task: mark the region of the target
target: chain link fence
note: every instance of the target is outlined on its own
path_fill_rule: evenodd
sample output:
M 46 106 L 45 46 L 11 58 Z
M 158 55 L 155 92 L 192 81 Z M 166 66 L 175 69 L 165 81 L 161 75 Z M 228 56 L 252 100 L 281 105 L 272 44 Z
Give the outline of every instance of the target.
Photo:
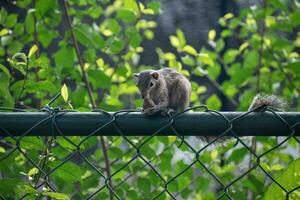
M 72 199 L 135 199 L 192 199 L 196 199 L 207 190 L 215 195 L 202 199 L 262 199 L 262 196 L 255 196 L 257 190 L 265 190 L 271 183 L 280 190 L 285 199 L 297 198 L 300 191 L 300 185 L 287 184 L 274 176 L 275 166 L 285 169 L 286 165 L 275 156 L 291 150 L 295 156 L 286 156 L 285 161 L 289 163 L 299 157 L 299 137 L 300 119 L 298 113 L 291 113 L 292 117 L 287 117 L 288 113 L 275 112 L 272 108 L 267 108 L 261 113 L 255 113 L 251 111 L 243 113 L 226 113 L 210 110 L 205 106 L 199 106 L 178 114 L 166 116 L 156 116 L 145 118 L 135 110 L 127 110 L 111 113 L 100 110 L 94 110 L 90 113 L 78 113 L 73 110 L 64 110 L 48 106 L 38 112 L 34 113 L 16 109 L 7 109 L 15 112 L 2 112 L 0 119 L 1 140 L 0 147 L 0 167 L 2 183 L 0 187 L 2 199 L 30 199 L 34 197 L 42 199 L 41 194 L 58 199 L 57 194 L 63 193 Z M 100 144 L 99 135 L 106 136 L 106 143 Z M 265 185 L 252 186 L 260 182 L 256 179 L 261 179 Z M 208 114 L 198 120 L 197 113 Z M 105 166 L 105 158 L 104 154 L 108 154 L 107 161 L 109 165 Z M 77 113 L 71 118 L 66 117 L 71 113 Z M 101 145 L 105 145 L 105 152 L 101 151 Z M 258 137 L 241 137 L 245 135 L 260 136 Z M 260 135 L 256 129 L 262 131 Z M 35 119 L 34 115 L 40 116 Z

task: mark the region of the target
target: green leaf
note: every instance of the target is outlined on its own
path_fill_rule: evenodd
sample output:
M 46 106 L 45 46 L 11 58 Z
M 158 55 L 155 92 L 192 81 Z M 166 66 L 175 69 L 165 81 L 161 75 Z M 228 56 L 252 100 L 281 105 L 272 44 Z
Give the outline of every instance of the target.
M 11 195 L 15 195 L 17 194 L 21 196 L 25 195 L 26 194 L 35 194 L 36 192 L 36 190 L 29 184 L 18 179 L 14 179 L 10 178 L 11 179 L 0 179 L 0 197 L 7 197 L 7 199 L 11 199 Z
M 5 28 L 1 30 L 0 33 L 0 37 L 3 36 L 7 35 L 9 32 L 9 30 Z
M 147 178 L 139 177 L 137 180 L 137 186 L 139 189 L 141 191 L 146 194 L 149 194 L 150 192 L 151 187 L 151 183 Z
M 44 25 L 40 24 L 37 25 L 38 38 L 41 43 L 43 47 L 47 48 L 55 38 L 59 36 L 58 32 L 56 30 L 52 30 L 48 28 Z
M 221 38 L 217 40 L 216 45 L 216 51 L 218 52 L 222 51 L 225 45 L 224 39 Z
M 34 167 L 35 168 L 30 169 L 27 175 L 30 176 L 32 176 L 38 173 L 39 172 L 38 168 Z
M 102 7 L 101 7 L 97 5 L 96 7 L 91 7 L 88 9 L 87 9 L 86 13 L 88 13 L 91 18 L 96 19 L 100 17 L 103 13 L 103 11 Z
M 119 53 L 124 49 L 125 45 L 125 41 L 119 40 L 115 40 L 111 43 L 113 44 L 110 44 L 109 49 L 112 53 L 116 54 Z
M 44 150 L 45 146 L 44 142 L 38 137 L 30 136 L 25 136 L 27 137 L 23 137 L 20 141 L 20 145 L 22 149 L 31 150 Z
M 211 65 L 213 65 L 213 60 L 212 59 L 208 54 L 204 53 L 200 53 L 197 58 L 198 60 L 204 64 Z
M 223 18 L 227 20 L 233 18 L 235 16 L 231 13 L 228 13 L 224 15 Z
M 230 49 L 226 51 L 224 57 L 224 61 L 227 65 L 228 64 L 234 61 L 236 57 L 239 53 L 239 51 L 235 49 Z
M 17 22 L 17 19 L 18 15 L 16 14 L 11 14 L 7 17 L 6 22 L 6 27 L 10 28 L 14 26 Z
M 26 83 L 25 88 L 27 92 L 40 92 L 44 91 L 49 92 L 55 91 L 57 89 L 53 83 L 49 81 L 42 81 L 36 82 L 27 80 Z
M 37 45 L 35 43 L 30 49 L 28 54 L 28 58 L 31 58 L 33 54 L 34 56 L 35 53 L 38 49 Z
M 108 154 L 109 152 L 109 158 L 114 159 L 116 159 L 122 156 L 123 154 L 122 150 L 120 148 L 116 147 L 110 147 L 109 150 Z
M 54 171 L 50 176 L 53 176 L 61 178 L 63 180 L 68 183 L 73 183 L 81 180 L 81 171 L 79 166 L 74 163 L 70 161 L 66 163 L 65 163 Z M 51 163 L 54 165 L 53 167 L 59 164 L 60 163 L 54 162 L 56 163 Z
M 283 186 L 288 191 L 290 191 L 299 186 L 300 178 L 300 158 L 298 158 L 288 165 L 286 169 L 283 171 L 278 173 L 275 177 L 276 181 Z M 264 197 L 265 200 L 280 199 L 285 199 L 285 193 L 277 184 L 273 182 L 269 187 Z M 289 198 L 291 200 L 293 200 L 300 199 L 300 192 L 296 190 L 294 192 L 290 193 Z
M 38 1 L 37 1 L 35 6 L 36 6 L 37 11 L 42 15 L 45 15 L 47 11 L 50 11 L 57 7 L 57 0 L 40 0 Z
M 137 2 L 134 0 L 123 0 L 123 8 L 125 8 L 125 9 L 133 11 L 135 14 L 139 14 L 139 8 Z
M 212 41 L 215 39 L 216 35 L 216 31 L 213 29 L 211 29 L 208 33 L 208 39 Z
M 8 14 L 5 8 L 2 6 L 0 12 L 0 24 L 3 24 L 6 20 Z
M 289 17 L 290 17 L 291 23 L 293 26 L 296 26 L 300 25 L 300 11 L 295 11 L 291 13 Z
M 180 42 L 178 38 L 178 37 L 171 35 L 169 38 L 170 41 L 172 46 L 176 47 L 176 48 L 180 47 Z
M 169 52 L 167 52 L 163 54 L 162 57 L 164 59 L 170 61 L 171 60 L 175 60 L 176 58 L 176 57 L 173 53 Z
M 70 200 L 70 199 L 66 194 L 53 192 L 42 192 L 42 195 L 46 196 L 51 197 L 58 200 Z
M 25 18 L 25 26 L 27 33 L 32 34 L 34 31 L 34 25 L 35 27 L 34 22 L 33 12 L 28 12 Z
M 194 49 L 195 48 L 189 45 L 185 45 L 187 46 L 184 46 L 183 51 L 191 55 L 197 56 L 195 55 L 197 55 L 197 51 Z
M 4 74 L 0 74 L 0 96 L 2 97 L 0 103 L 1 106 L 6 107 L 10 107 L 8 108 L 14 107 L 14 103 L 15 101 L 11 94 L 9 90 L 9 79 L 8 77 L 3 75 Z
M 136 16 L 135 16 L 134 12 L 130 11 L 131 10 L 122 9 L 117 12 L 117 16 L 115 16 L 119 19 L 123 20 L 125 22 L 129 22 L 127 23 L 134 22 L 136 20 Z
M 76 149 L 76 146 L 75 146 L 71 143 L 72 141 L 74 144 L 79 144 L 80 142 L 80 137 L 78 136 L 68 136 L 68 139 L 67 141 L 64 137 L 56 137 L 55 141 L 62 147 L 68 149 L 72 150 Z M 69 142 L 68 140 L 70 140 L 71 142 Z
M 109 77 L 104 73 L 100 70 L 90 70 L 89 73 L 89 75 L 91 82 L 95 88 L 109 88 L 111 85 L 111 78 Z
M 159 14 L 160 12 L 160 8 L 161 6 L 159 1 L 154 0 L 154 1 L 149 2 L 147 5 L 147 7 L 153 10 L 155 14 Z
M 75 35 L 77 40 L 78 38 L 79 43 L 87 47 L 94 47 L 93 37 L 92 30 L 89 26 L 80 24 L 75 27 L 74 28 Z
M 155 152 L 154 148 L 152 148 L 149 144 L 145 144 L 141 149 L 141 154 L 145 156 L 150 159 L 151 158 L 155 156 L 156 156 L 156 152 Z
M 194 66 L 195 65 L 195 61 L 191 56 L 187 55 L 181 58 L 181 59 L 184 64 L 190 66 Z
M 193 72 L 194 74 L 199 76 L 203 76 L 208 74 L 208 71 L 207 70 L 202 68 L 202 67 L 199 66 L 197 67 L 196 68 Z
M 136 28 L 132 27 L 131 27 L 126 30 L 126 34 L 129 39 L 129 42 L 130 46 L 134 47 L 135 48 L 139 46 L 142 41 L 142 39 L 140 35 L 138 30 Z
M 96 60 L 97 66 L 101 68 L 103 68 L 104 64 L 105 64 L 103 59 L 101 58 L 100 58 Z
M 13 194 L 15 186 L 22 181 L 18 180 L 19 179 L 0 179 L 0 194 L 5 197 L 6 196 L 9 194 Z
M 300 73 L 300 62 L 299 60 L 295 60 L 291 62 L 290 62 L 285 66 L 286 68 L 294 73 L 299 75 Z
M 172 181 L 168 186 L 168 190 L 171 192 L 177 192 L 179 189 L 179 183 L 177 183 L 181 181 L 179 181 L 175 179 L 175 180 Z
M 54 54 L 54 59 L 57 67 L 60 69 L 67 67 L 74 67 L 74 52 L 72 47 L 70 46 L 64 45 L 55 53 Z
M 218 97 L 218 96 L 214 94 L 215 95 L 211 95 L 207 100 L 206 103 L 209 109 L 219 110 L 221 108 L 222 104 L 222 103 Z
M 284 168 L 281 164 L 278 163 L 273 165 L 270 167 L 271 172 L 272 171 L 278 171 L 283 169 Z
M 248 153 L 249 153 L 247 149 L 245 148 L 240 148 L 235 150 L 234 150 L 228 158 L 228 161 L 233 161 L 231 162 L 239 163 L 244 159 L 247 154 Z
M 25 86 L 25 91 L 31 93 L 40 92 L 44 92 L 42 91 L 48 92 L 55 91 L 57 89 L 53 83 L 49 81 L 40 81 L 38 82 L 30 80 L 27 80 Z M 17 81 L 16 83 L 11 86 L 12 91 L 16 91 L 14 92 L 20 91 L 20 90 L 23 86 L 24 82 L 22 79 L 21 81 Z
M 64 84 L 61 89 L 61 94 L 65 102 L 68 102 L 68 89 L 66 85 Z
M 248 42 L 244 42 L 244 43 L 240 45 L 239 50 L 241 52 L 243 52 L 247 47 L 248 49 L 249 43 Z
M 250 51 L 247 55 L 246 53 L 245 58 L 243 63 L 243 67 L 246 68 L 256 68 L 256 67 L 258 63 L 259 55 L 257 51 L 255 50 Z
M 13 29 L 14 35 L 20 37 L 24 35 L 24 24 L 22 23 L 17 23 L 14 27 Z
M 186 40 L 184 34 L 180 29 L 176 29 L 177 36 L 180 42 L 180 47 L 184 47 L 186 43 Z
M 1 64 L 0 65 L 0 70 L 2 70 L 7 77 L 10 78 L 11 76 L 9 71 L 6 67 Z
M 108 19 L 106 22 L 106 26 L 109 30 L 116 35 L 118 35 L 121 29 L 121 28 L 117 20 L 113 19 Z
M 26 54 L 22 53 L 15 53 L 12 58 L 12 61 L 17 64 L 22 62 L 22 63 L 26 64 L 27 62 L 27 58 Z

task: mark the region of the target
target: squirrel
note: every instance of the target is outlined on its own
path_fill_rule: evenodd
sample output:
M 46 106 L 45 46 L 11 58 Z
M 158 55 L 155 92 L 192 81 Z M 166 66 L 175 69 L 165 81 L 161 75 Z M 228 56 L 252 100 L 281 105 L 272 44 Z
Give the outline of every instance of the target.
M 143 99 L 143 104 L 142 113 L 147 116 L 152 115 L 162 110 L 162 114 L 166 113 L 175 112 L 181 112 L 189 108 L 189 101 L 191 93 L 191 85 L 189 81 L 185 76 L 174 69 L 170 68 L 165 68 L 158 70 L 147 70 L 133 75 L 136 80 L 137 86 L 140 92 Z M 253 99 L 251 105 L 249 106 L 248 111 L 259 112 L 265 111 L 266 107 L 271 107 L 277 109 L 282 109 L 284 110 L 287 105 L 283 100 L 274 95 L 269 95 L 257 94 Z M 201 140 L 208 142 L 212 141 L 215 137 L 204 137 L 200 136 Z
M 158 70 L 147 70 L 133 75 L 136 80 L 137 86 L 143 99 L 143 107 L 142 111 L 144 115 L 148 116 L 156 113 L 160 111 L 164 113 L 177 112 L 181 112 L 189 108 L 189 104 L 191 92 L 191 85 L 188 79 L 184 75 L 180 73 L 176 70 L 171 68 L 165 68 Z
M 149 70 L 143 71 L 139 73 L 134 74 L 137 86 L 143 99 L 143 107 L 142 111 L 144 115 L 148 116 L 156 113 L 160 111 L 167 112 L 181 112 L 189 108 L 189 101 L 191 93 L 191 85 L 188 79 L 184 75 L 180 73 L 176 70 L 172 68 L 163 68 L 159 70 Z M 285 110 L 287 104 L 282 100 L 275 95 L 271 95 L 257 94 L 253 99 L 251 105 L 249 106 L 248 111 L 252 110 L 255 112 L 263 111 L 264 108 L 268 107 L 272 107 L 276 109 L 280 109 Z

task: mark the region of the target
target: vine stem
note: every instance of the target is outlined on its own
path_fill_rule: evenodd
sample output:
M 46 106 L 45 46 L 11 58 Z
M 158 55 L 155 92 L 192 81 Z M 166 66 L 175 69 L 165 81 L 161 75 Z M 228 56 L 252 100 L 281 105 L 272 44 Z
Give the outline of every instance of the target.
M 40 55 L 40 49 L 39 38 L 37 28 L 37 21 L 36 10 L 33 14 L 34 28 L 33 26 L 34 30 L 33 28 L 34 32 L 33 33 L 34 40 L 34 44 L 38 47 L 36 53 L 35 53 L 38 58 Z M 41 108 L 41 101 L 42 100 L 38 99 L 36 101 L 36 106 L 37 108 Z M 36 6 L 36 0 L 33 0 L 33 4 L 35 8 Z M 38 74 L 38 68 L 34 68 L 35 73 Z M 36 78 L 37 76 L 37 81 L 39 81 L 39 78 L 37 74 Z
M 26 57 L 26 71 L 25 72 L 24 79 L 21 90 L 17 98 L 18 102 L 19 101 L 25 89 L 25 87 L 28 75 L 29 67 L 29 60 L 27 56 Z
M 65 13 L 66 18 L 68 27 L 71 33 L 71 36 L 74 47 L 76 52 L 77 58 L 78 59 L 82 74 L 82 77 L 89 96 L 90 101 L 92 105 L 93 109 L 97 106 L 96 105 L 92 95 L 92 90 L 90 85 L 88 81 L 87 75 L 84 69 L 84 65 L 83 60 L 80 53 L 79 47 L 74 31 L 69 14 L 68 13 L 68 6 L 66 0 L 62 0 L 63 2 L 63 6 Z
M 96 104 L 94 99 L 93 99 L 91 86 L 90 85 L 88 81 L 87 75 L 84 69 L 83 59 L 82 59 L 78 44 L 74 31 L 69 14 L 68 13 L 68 5 L 66 0 L 62 0 L 63 4 L 63 10 L 64 8 L 65 15 L 67 22 L 68 27 L 71 33 L 71 36 L 72 40 L 76 53 L 78 59 L 82 74 L 82 77 L 84 82 L 89 96 L 90 102 L 92 104 L 92 108 L 95 109 L 96 108 Z M 100 140 L 102 148 L 103 155 L 105 162 L 105 167 L 107 175 L 107 177 L 110 177 L 111 174 L 110 169 L 110 164 L 107 152 L 107 150 L 104 137 L 102 136 L 100 136 Z M 113 194 L 110 190 L 110 199 L 113 200 Z M 110 181 L 109 180 L 109 185 L 111 189 L 112 187 L 112 185 Z
M 262 61 L 264 54 L 264 41 L 266 29 L 265 21 L 266 13 L 267 0 L 263 0 L 263 16 L 262 28 L 260 32 L 261 39 L 260 44 L 259 54 L 259 58 L 256 71 L 257 71 L 257 76 L 256 89 L 256 93 L 259 93 L 260 91 L 260 69 L 262 65 Z
M 263 0 L 262 4 L 263 12 L 262 26 L 260 32 L 259 30 L 260 38 L 260 42 L 259 55 L 258 62 L 256 68 L 256 78 L 257 76 L 256 82 L 256 86 L 255 91 L 256 89 L 256 94 L 260 93 L 261 89 L 260 86 L 260 69 L 262 66 L 263 59 L 264 53 L 264 40 L 266 31 L 266 27 L 265 20 L 266 16 L 267 0 Z M 257 148 L 257 142 L 255 136 L 251 139 L 251 150 L 254 152 L 256 152 Z M 255 199 L 254 194 L 249 188 L 247 191 L 247 199 L 251 200 Z M 249 7 L 252 15 L 256 22 L 257 25 L 259 20 L 255 19 L 255 14 L 251 8 L 249 1 L 249 0 L 248 1 Z M 252 163 L 251 161 L 253 157 L 254 156 L 250 155 L 249 160 L 248 167 L 250 168 L 252 167 Z

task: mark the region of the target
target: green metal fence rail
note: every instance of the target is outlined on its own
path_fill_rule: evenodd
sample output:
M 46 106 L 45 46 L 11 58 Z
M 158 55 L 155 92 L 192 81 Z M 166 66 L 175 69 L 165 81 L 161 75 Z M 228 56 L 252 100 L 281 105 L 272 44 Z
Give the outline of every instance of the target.
M 209 112 L 203 112 L 185 113 L 176 117 L 164 117 L 160 115 L 149 117 L 145 117 L 139 112 L 129 112 L 126 111 L 118 113 L 84 112 L 61 112 L 55 116 L 55 123 L 61 132 L 66 136 L 85 136 L 103 126 L 105 126 L 92 135 L 115 136 L 119 136 L 120 134 L 117 128 L 113 127 L 116 125 L 121 129 L 123 134 L 127 136 L 151 136 L 155 130 L 167 125 L 167 126 L 155 135 L 177 135 L 171 128 L 175 128 L 180 135 L 187 136 L 215 136 L 227 129 L 231 125 L 233 130 L 237 136 L 289 136 L 291 128 L 293 128 L 296 136 L 300 136 L 300 126 L 291 127 L 287 124 L 296 124 L 300 119 L 300 113 L 286 112 L 278 113 L 278 117 L 272 113 L 259 113 L 261 112 L 252 113 L 242 117 L 246 113 L 240 112 L 221 112 L 217 114 Z M 25 134 L 28 136 L 60 136 L 58 129 L 52 129 L 53 123 L 51 115 L 44 112 L 25 112 L 23 113 L 0 113 L 0 123 L 2 128 L 14 136 L 20 136 L 40 122 L 43 122 Z
M 116 199 L 123 199 L 119 189 L 122 184 L 130 179 L 136 172 L 127 172 L 127 167 L 137 160 L 143 163 L 143 167 L 147 167 L 150 173 L 154 173 L 159 183 L 152 191 L 152 199 L 157 199 L 163 195 L 167 195 L 170 199 L 179 199 L 178 192 L 170 191 L 170 185 L 187 171 L 193 168 L 201 167 L 199 175 L 208 174 L 219 188 L 218 199 L 233 199 L 231 192 L 232 186 L 247 176 L 255 169 L 260 169 L 267 178 L 281 189 L 287 200 L 294 192 L 299 192 L 300 185 L 291 189 L 286 185 L 282 185 L 264 166 L 261 161 L 267 154 L 278 149 L 290 140 L 295 140 L 299 147 L 300 125 L 300 112 L 276 112 L 270 108 L 265 108 L 265 112 L 219 112 L 210 110 L 205 106 L 200 106 L 174 115 L 145 117 L 135 110 L 126 110 L 112 113 L 99 110 L 95 110 L 91 112 L 78 112 L 66 110 L 46 108 L 38 112 L 19 112 L 23 110 L 10 110 L 16 112 L 0 112 L 0 136 L 2 137 L 0 145 L 6 149 L 5 153 L 0 154 L 0 165 L 16 153 L 21 154 L 31 166 L 37 169 L 37 173 L 34 177 L 35 181 L 33 188 L 39 190 L 43 187 L 47 187 L 50 191 L 59 192 L 59 188 L 52 179 L 52 175 L 65 164 L 76 158 L 87 164 L 93 172 L 98 175 L 101 180 L 97 189 L 89 193 L 85 199 L 92 199 L 106 189 Z M 222 181 L 203 160 L 202 153 L 210 148 L 214 148 L 214 144 L 224 140 L 224 138 L 231 138 L 244 149 L 254 161 L 243 173 L 238 174 L 229 182 Z M 129 155 L 127 160 L 118 165 L 118 169 L 111 172 L 110 176 L 106 175 L 105 170 L 90 159 L 86 152 L 82 149 L 89 139 L 99 135 L 106 136 L 120 136 L 125 141 L 128 148 L 124 154 L 118 158 L 111 161 L 110 165 L 115 165 L 125 155 Z M 183 145 L 193 156 L 192 161 L 175 175 L 167 178 L 158 170 L 155 160 L 159 159 L 160 154 L 176 144 L 179 150 Z M 242 140 L 242 136 L 283 136 L 282 140 L 264 152 L 259 154 L 250 146 Z M 62 137 L 72 151 L 65 156 L 56 166 L 47 166 L 43 158 L 48 156 L 56 137 Z M 144 155 L 143 149 L 150 140 L 158 136 L 177 136 L 178 143 L 171 143 L 155 156 L 150 158 Z M 29 156 L 25 146 L 21 145 L 23 140 L 30 136 L 43 137 L 47 148 L 40 152 L 42 158 Z M 196 149 L 185 136 L 215 136 L 204 142 L 200 149 Z M 125 171 L 126 177 L 118 182 L 113 179 Z M 70 136 L 83 136 L 76 143 Z M 26 199 L 31 193 L 26 193 L 19 199 Z M 133 141 L 132 136 L 138 136 Z M 192 110 L 196 111 L 202 109 L 202 111 L 190 112 Z M 198 143 L 202 141 L 196 139 Z M 107 148 L 111 148 L 110 143 Z M 2 174 L 3 179 L 6 174 Z M 164 163 L 170 165 L 172 163 Z

